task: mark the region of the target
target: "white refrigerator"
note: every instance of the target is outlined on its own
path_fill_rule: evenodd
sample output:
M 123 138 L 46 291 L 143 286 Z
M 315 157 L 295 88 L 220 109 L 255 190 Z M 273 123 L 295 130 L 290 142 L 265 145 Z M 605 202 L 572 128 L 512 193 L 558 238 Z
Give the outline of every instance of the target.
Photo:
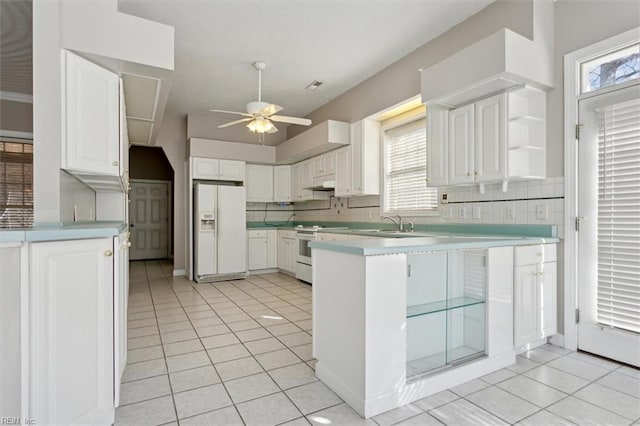
M 213 281 L 245 277 L 246 271 L 246 188 L 242 186 L 221 185 L 210 183 L 199 182 L 194 184 L 194 278 L 198 282 Z

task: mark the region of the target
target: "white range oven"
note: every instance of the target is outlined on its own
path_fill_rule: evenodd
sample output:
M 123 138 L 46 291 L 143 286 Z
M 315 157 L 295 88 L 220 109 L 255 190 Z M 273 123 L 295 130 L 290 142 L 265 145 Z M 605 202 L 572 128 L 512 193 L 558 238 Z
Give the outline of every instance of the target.
M 295 270 L 297 279 L 310 283 L 312 283 L 312 262 L 310 242 L 317 239 L 319 227 L 296 227 L 296 234 L 297 250 Z

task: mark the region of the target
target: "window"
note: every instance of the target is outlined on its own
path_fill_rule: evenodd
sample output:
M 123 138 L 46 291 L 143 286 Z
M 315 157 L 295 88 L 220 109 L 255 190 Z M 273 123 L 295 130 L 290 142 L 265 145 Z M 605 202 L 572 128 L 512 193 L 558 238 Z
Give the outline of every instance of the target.
M 0 141 L 0 228 L 6 228 L 32 226 L 33 221 L 33 192 L 32 188 L 33 176 L 33 144 L 6 139 Z
M 437 189 L 426 187 L 426 120 L 423 113 L 420 118 L 409 122 L 402 123 L 394 127 L 383 123 L 384 135 L 384 192 L 383 209 L 384 213 L 418 215 L 430 212 L 436 213 L 438 204 Z
M 581 92 L 585 93 L 604 88 L 613 85 L 623 83 L 627 81 L 640 78 L 640 44 L 634 44 L 588 61 L 581 63 Z
M 640 149 L 640 100 L 636 99 L 607 106 L 599 110 L 598 137 L 598 219 L 597 223 L 598 239 L 597 247 L 598 261 L 597 308 L 599 323 L 610 326 L 640 333 Z

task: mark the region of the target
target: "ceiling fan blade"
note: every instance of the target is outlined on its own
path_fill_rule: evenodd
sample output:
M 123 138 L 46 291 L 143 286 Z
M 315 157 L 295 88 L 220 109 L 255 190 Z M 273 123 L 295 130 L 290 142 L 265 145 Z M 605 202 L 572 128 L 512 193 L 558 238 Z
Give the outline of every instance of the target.
M 222 110 L 214 109 L 210 109 L 211 112 L 216 112 L 232 114 L 240 115 L 250 117 L 254 117 L 250 114 L 241 112 Z
M 264 116 L 270 116 L 284 109 L 284 108 L 278 105 L 273 104 L 269 104 L 262 109 L 260 113 Z
M 240 123 L 249 121 L 253 119 L 253 117 L 248 117 L 250 118 L 245 118 L 237 120 L 223 124 L 218 126 L 218 128 L 225 128 Z
M 293 117 L 285 116 L 274 115 L 269 117 L 269 119 L 273 121 L 286 123 L 291 124 L 303 125 L 308 126 L 312 124 L 312 122 L 310 119 Z

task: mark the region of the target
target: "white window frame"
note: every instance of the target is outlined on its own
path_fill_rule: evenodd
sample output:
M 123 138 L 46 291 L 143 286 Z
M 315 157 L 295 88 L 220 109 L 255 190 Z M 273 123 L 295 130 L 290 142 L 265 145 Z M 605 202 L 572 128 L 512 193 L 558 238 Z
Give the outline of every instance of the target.
M 578 290 L 577 279 L 578 256 L 577 235 L 575 228 L 575 220 L 578 215 L 577 206 L 577 148 L 575 134 L 578 121 L 578 102 L 582 99 L 598 95 L 622 88 L 639 84 L 638 79 L 581 94 L 581 78 L 580 67 L 581 63 L 631 44 L 637 43 L 640 38 L 640 26 L 623 33 L 570 53 L 564 56 L 564 150 L 565 202 L 564 275 L 564 334 L 552 336 L 551 342 L 565 347 L 570 350 L 577 350 L 578 338 L 578 328 L 575 319 L 575 314 L 577 307 L 577 294 Z
M 380 173 L 382 178 L 380 196 L 380 207 L 381 217 L 388 215 L 396 215 L 412 217 L 436 217 L 440 216 L 440 204 L 436 202 L 436 208 L 432 210 L 391 210 L 385 211 L 386 183 L 387 178 L 386 171 L 386 162 L 385 135 L 386 131 L 426 118 L 426 114 L 424 111 L 417 113 L 410 111 L 395 117 L 391 118 L 385 121 L 381 126 L 380 139 L 380 148 L 382 155 L 380 165 Z M 437 191 L 439 188 L 432 188 Z

